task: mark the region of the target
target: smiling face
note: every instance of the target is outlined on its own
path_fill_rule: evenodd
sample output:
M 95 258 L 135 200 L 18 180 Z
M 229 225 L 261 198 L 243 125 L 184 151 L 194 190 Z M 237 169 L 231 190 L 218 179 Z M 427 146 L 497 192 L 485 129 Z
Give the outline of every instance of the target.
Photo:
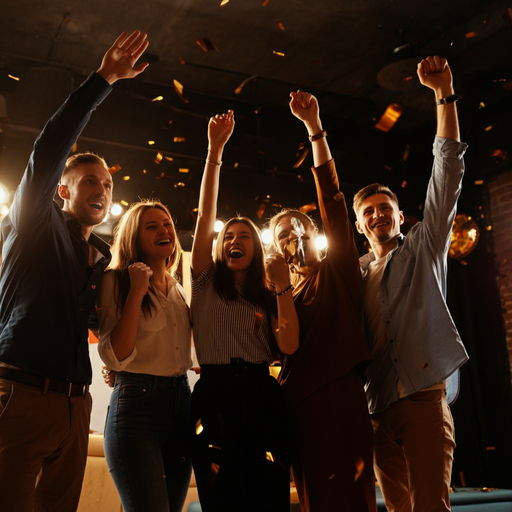
M 281 216 L 278 220 L 274 230 L 273 236 L 281 254 L 285 254 L 285 248 L 291 241 L 297 239 L 292 222 L 292 218 L 295 217 L 302 222 L 305 229 L 305 234 L 303 235 L 304 253 L 304 260 L 305 266 L 309 266 L 320 260 L 316 246 L 316 241 L 317 231 L 311 224 L 300 217 L 291 214 Z
M 112 199 L 112 192 L 113 184 L 111 175 L 106 168 L 97 163 L 85 163 L 76 166 L 72 171 L 68 173 L 59 187 L 59 195 L 64 201 L 64 205 L 63 210 L 67 212 L 71 215 L 82 225 L 83 231 L 90 233 L 92 227 L 101 224 L 107 213 Z
M 378 246 L 387 246 L 394 245 L 396 239 L 400 233 L 400 227 L 404 221 L 403 213 L 399 209 L 397 203 L 391 199 L 388 195 L 380 193 L 372 195 L 366 198 L 359 206 L 356 213 L 357 218 L 356 225 L 358 232 L 365 235 L 374 250 Z
M 254 243 L 251 228 L 243 222 L 234 222 L 228 226 L 224 232 L 222 243 L 222 251 L 223 259 L 228 268 L 234 275 L 236 281 L 243 281 L 254 259 Z
M 138 244 L 147 264 L 151 266 L 151 262 L 160 263 L 171 257 L 176 249 L 176 234 L 173 222 L 169 215 L 163 210 L 157 207 L 152 207 L 145 210 L 141 215 L 137 239 Z

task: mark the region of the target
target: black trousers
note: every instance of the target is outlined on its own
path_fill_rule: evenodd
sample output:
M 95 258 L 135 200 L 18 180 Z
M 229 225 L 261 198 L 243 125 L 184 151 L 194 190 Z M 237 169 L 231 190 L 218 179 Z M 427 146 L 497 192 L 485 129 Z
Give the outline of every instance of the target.
M 267 364 L 253 365 L 235 359 L 233 365 L 202 365 L 201 379 L 196 383 L 192 397 L 191 407 L 193 428 L 192 459 L 201 505 L 203 512 L 231 511 L 244 512 L 290 512 L 290 467 L 289 424 L 282 390 L 276 380 L 269 375 Z

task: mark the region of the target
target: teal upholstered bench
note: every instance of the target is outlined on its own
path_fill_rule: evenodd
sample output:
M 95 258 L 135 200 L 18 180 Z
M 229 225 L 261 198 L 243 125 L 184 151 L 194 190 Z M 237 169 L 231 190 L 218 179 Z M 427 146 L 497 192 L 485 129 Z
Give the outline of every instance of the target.
M 512 490 L 494 489 L 487 491 L 483 491 L 482 488 L 460 488 L 455 492 L 450 494 L 450 500 L 452 512 L 512 512 Z M 377 507 L 379 512 L 386 512 L 384 501 L 381 491 L 377 487 Z M 201 512 L 201 508 L 199 502 L 193 502 L 188 507 L 187 512 Z M 290 508 L 291 512 L 300 512 L 300 507 L 298 503 L 293 503 Z

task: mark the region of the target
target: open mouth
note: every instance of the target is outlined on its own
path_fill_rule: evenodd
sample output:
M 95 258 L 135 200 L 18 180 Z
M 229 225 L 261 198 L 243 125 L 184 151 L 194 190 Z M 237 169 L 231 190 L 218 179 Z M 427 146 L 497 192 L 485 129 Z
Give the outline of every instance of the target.
M 99 211 L 103 210 L 104 206 L 102 203 L 88 203 L 88 206 L 98 211 Z
M 168 239 L 163 239 L 156 242 L 155 241 L 156 245 L 168 245 L 172 243 L 172 240 Z
M 385 222 L 379 222 L 375 224 L 374 223 L 373 228 L 375 228 L 382 227 L 387 225 L 389 223 Z
M 242 251 L 238 249 L 231 249 L 229 253 L 229 257 L 234 259 L 238 259 L 243 257 L 243 255 L 244 255 Z

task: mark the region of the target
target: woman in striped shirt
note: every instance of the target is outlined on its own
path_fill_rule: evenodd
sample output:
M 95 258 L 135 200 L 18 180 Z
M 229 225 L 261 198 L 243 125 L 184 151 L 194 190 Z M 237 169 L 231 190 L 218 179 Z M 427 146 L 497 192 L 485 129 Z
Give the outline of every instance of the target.
M 201 378 L 195 387 L 192 399 L 192 417 L 195 429 L 193 444 L 193 464 L 203 512 L 240 510 L 249 511 L 289 511 L 289 475 L 288 424 L 282 392 L 276 380 L 270 376 L 268 368 L 281 352 L 291 354 L 298 348 L 298 322 L 290 292 L 291 288 L 287 266 L 282 256 L 276 254 L 265 262 L 258 229 L 249 219 L 242 217 L 230 219 L 219 234 L 213 259 L 212 250 L 222 152 L 234 129 L 233 111 L 210 119 L 208 128 L 209 148 L 201 188 L 198 217 L 192 253 L 192 302 L 191 307 L 196 351 L 201 370 Z M 266 273 L 275 293 L 278 303 L 266 285 Z M 279 330 L 274 338 L 273 329 Z

